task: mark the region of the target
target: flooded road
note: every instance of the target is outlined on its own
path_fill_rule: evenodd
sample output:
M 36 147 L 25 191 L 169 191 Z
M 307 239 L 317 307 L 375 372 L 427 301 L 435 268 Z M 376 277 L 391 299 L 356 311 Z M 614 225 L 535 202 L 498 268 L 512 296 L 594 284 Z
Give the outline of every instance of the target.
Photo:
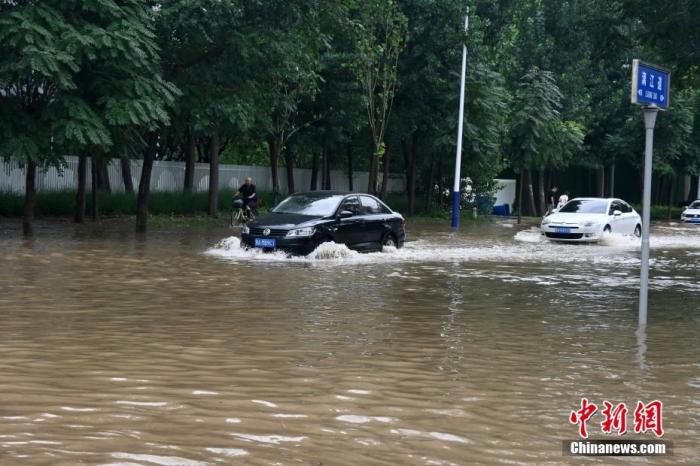
M 562 441 L 577 439 L 577 427 L 568 423 L 569 412 L 579 407 L 582 396 L 601 405 L 604 399 L 629 404 L 657 399 L 664 401 L 664 439 L 673 442 L 673 457 L 634 460 L 643 464 L 700 464 L 700 228 L 661 224 L 653 226 L 649 326 L 645 334 L 636 334 L 639 240 L 611 236 L 601 245 L 554 245 L 542 240 L 535 228 L 498 223 L 465 226 L 455 238 L 440 225 L 408 225 L 409 243 L 401 250 L 361 255 L 332 245 L 305 259 L 241 251 L 230 230 L 153 229 L 146 240 L 134 239 L 131 224 L 76 228 L 71 225 L 43 224 L 33 242 L 20 240 L 16 223 L 0 225 L 0 464 L 40 465 L 371 464 L 596 464 L 600 460 L 562 456 Z M 597 416 L 588 425 L 593 438 L 602 437 Z M 626 464 L 630 459 L 606 457 L 605 464 Z M 653 434 L 627 434 L 623 438 L 654 439 Z

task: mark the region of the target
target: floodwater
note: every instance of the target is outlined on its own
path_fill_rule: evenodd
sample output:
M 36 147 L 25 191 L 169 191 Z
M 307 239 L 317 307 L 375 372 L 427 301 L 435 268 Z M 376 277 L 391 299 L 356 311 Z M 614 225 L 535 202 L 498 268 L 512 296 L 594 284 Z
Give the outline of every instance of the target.
M 700 229 L 674 224 L 653 225 L 649 327 L 636 334 L 639 240 L 611 236 L 601 245 L 554 245 L 542 240 L 535 229 L 506 222 L 466 226 L 453 238 L 443 226 L 408 224 L 409 243 L 401 250 L 362 255 L 332 245 L 305 259 L 241 251 L 230 229 L 154 228 L 146 240 L 133 237 L 132 225 L 106 222 L 97 226 L 41 223 L 35 241 L 21 241 L 17 223 L 0 224 L 0 465 L 121 465 L 290 464 L 327 465 L 568 464 L 597 464 L 601 459 L 563 457 L 561 441 L 577 439 L 579 429 L 567 420 L 584 396 L 601 407 L 604 400 L 628 403 L 628 429 L 632 431 L 635 402 L 663 401 L 664 440 L 673 442 L 673 457 L 635 459 L 641 464 L 700 464 Z M 602 438 L 599 412 L 587 425 L 592 438 Z M 622 438 L 655 439 L 654 433 L 627 433 Z M 625 464 L 630 459 L 606 457 L 605 464 Z

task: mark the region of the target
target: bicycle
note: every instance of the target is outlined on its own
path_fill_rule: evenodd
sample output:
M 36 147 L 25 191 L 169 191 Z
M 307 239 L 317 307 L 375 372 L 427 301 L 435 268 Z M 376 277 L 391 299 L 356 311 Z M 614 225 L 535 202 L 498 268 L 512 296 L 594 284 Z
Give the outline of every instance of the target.
M 255 219 L 255 214 L 253 210 L 248 206 L 244 206 L 243 201 L 239 199 L 233 201 L 231 216 L 231 227 L 238 227 L 246 225 L 249 222 Z

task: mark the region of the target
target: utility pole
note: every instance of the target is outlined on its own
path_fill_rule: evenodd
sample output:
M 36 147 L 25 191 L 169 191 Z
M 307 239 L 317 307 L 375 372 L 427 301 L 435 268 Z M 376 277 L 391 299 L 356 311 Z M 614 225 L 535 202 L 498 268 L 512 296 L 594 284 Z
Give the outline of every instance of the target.
M 460 207 L 460 178 L 463 130 L 464 111 L 465 89 L 466 66 L 467 60 L 467 47 L 465 42 L 463 46 L 461 74 L 460 95 L 457 142 L 454 181 L 452 197 L 452 211 L 451 226 L 453 231 L 456 231 L 459 225 Z M 466 34 L 468 30 L 468 8 L 465 17 L 464 29 Z

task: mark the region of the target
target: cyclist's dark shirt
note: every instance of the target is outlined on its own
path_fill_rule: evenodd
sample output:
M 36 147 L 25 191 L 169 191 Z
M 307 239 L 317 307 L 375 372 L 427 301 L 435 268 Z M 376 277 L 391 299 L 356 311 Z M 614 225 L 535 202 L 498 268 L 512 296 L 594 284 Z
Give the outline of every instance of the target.
M 243 185 L 239 188 L 239 192 L 240 192 L 243 199 L 244 205 L 248 205 L 249 203 L 254 205 L 256 201 L 256 197 L 250 198 L 250 196 L 256 193 L 256 189 L 255 185 L 251 183 L 251 184 L 247 185 Z

